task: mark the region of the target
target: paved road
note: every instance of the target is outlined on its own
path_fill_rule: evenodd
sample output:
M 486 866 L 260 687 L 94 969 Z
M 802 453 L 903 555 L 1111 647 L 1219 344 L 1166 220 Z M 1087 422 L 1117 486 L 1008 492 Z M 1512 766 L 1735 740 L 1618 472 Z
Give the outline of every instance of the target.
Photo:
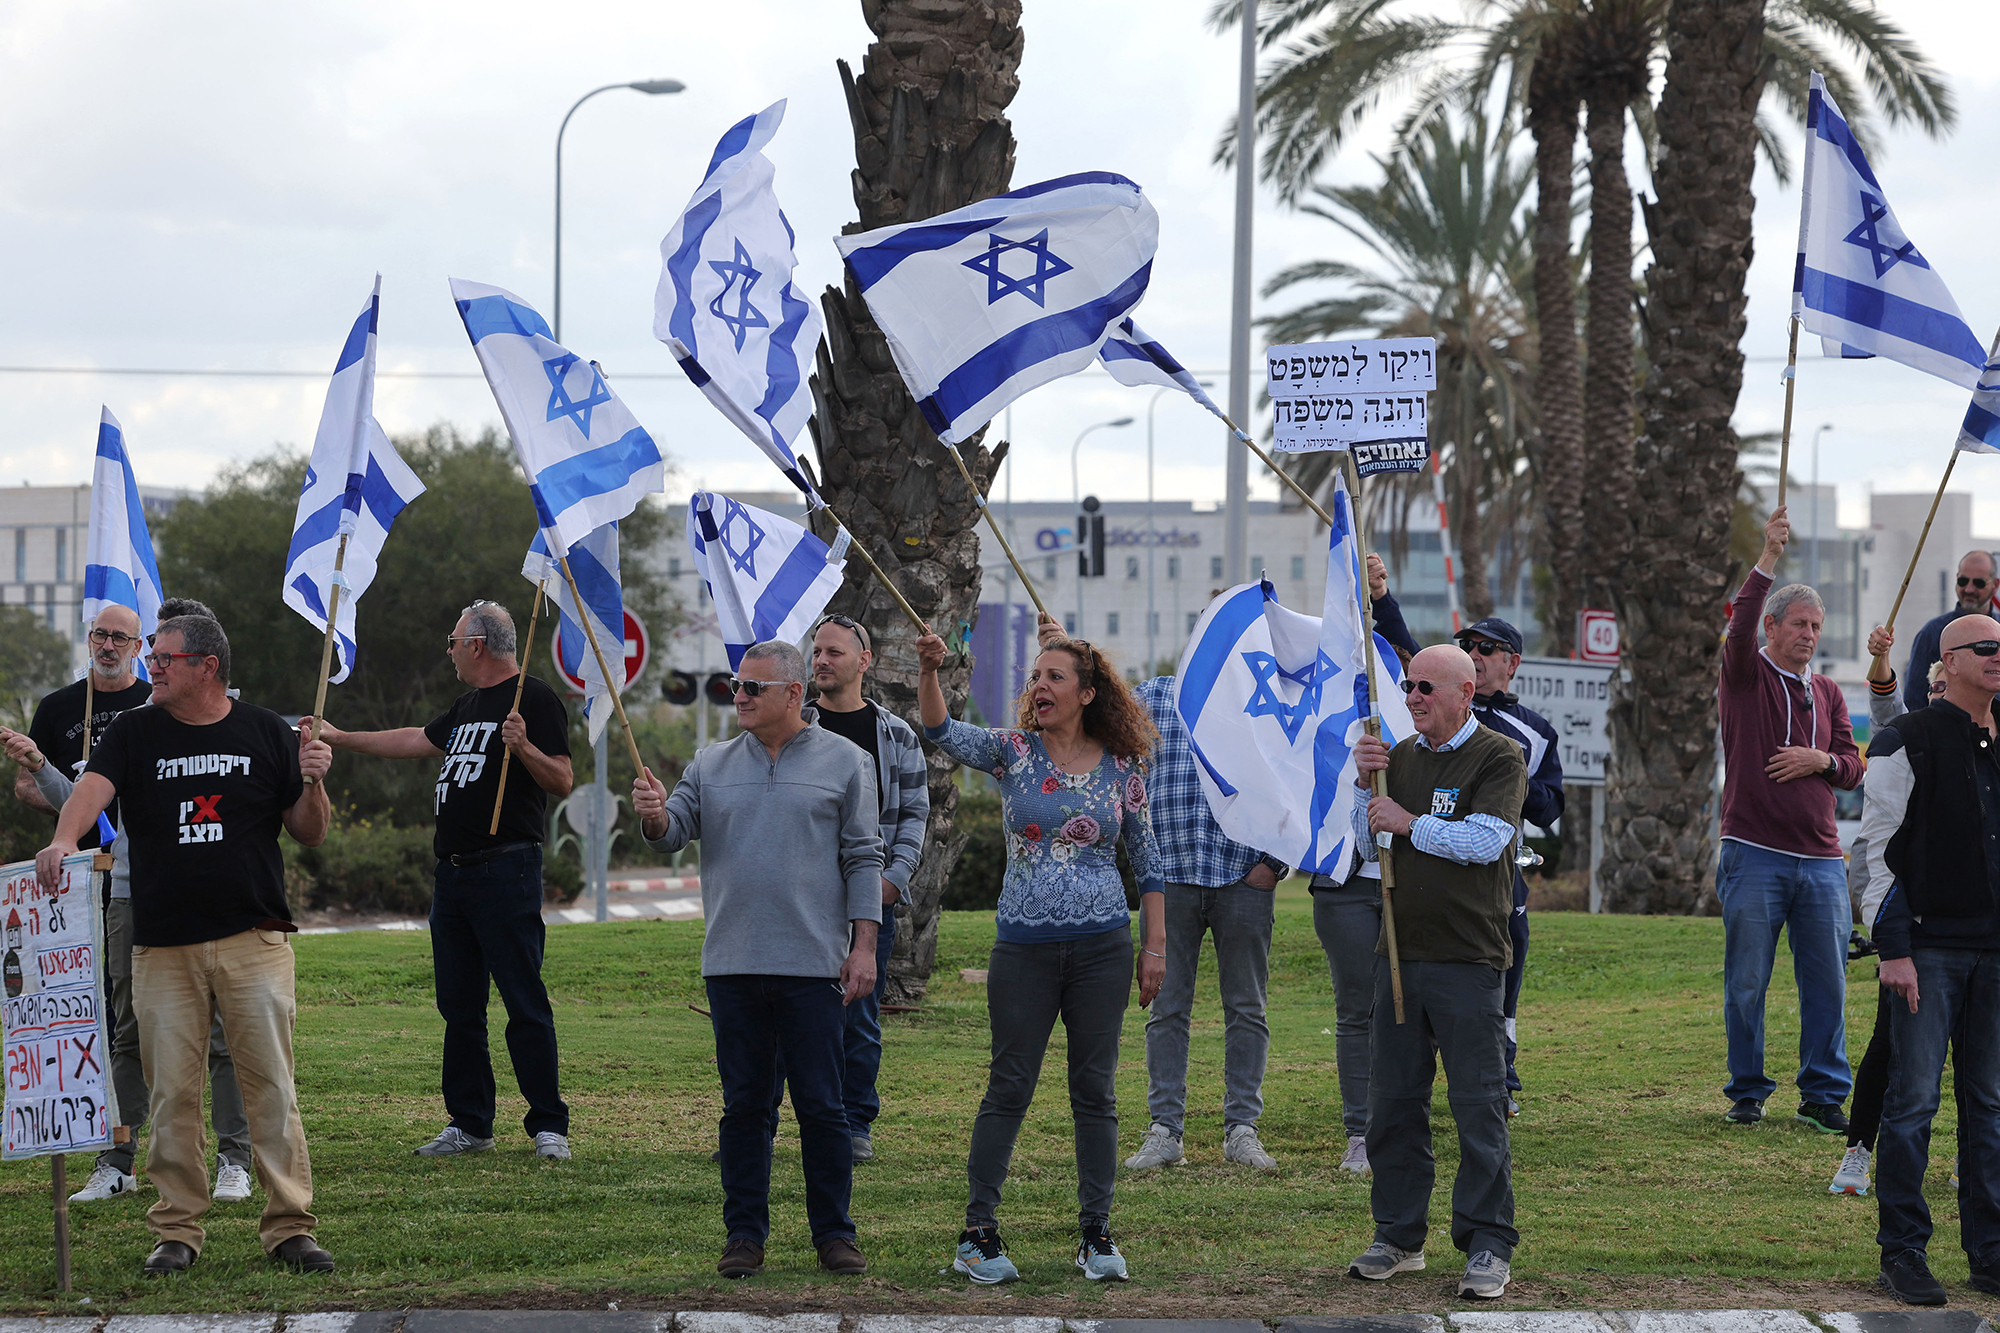
M 613 879 L 610 884 L 607 920 L 616 921 L 660 919 L 673 920 L 702 920 L 703 912 L 698 879 L 691 875 L 681 876 L 669 871 L 641 871 L 626 879 Z M 297 933 L 309 935 L 371 930 L 410 931 L 428 930 L 428 922 L 422 919 L 400 919 L 363 925 L 308 927 Z M 547 909 L 542 915 L 548 925 L 582 924 L 596 921 L 594 902 L 587 893 L 571 907 Z M 0 1333 L 7 1333 L 6 1327 L 0 1324 Z

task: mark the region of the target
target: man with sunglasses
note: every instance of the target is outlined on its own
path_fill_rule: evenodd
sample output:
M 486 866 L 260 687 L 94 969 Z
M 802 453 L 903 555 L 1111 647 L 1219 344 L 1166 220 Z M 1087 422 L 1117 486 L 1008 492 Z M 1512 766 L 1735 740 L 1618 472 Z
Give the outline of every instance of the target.
M 1508 689 L 1522 661 L 1523 638 L 1519 630 L 1502 618 L 1489 616 L 1457 632 L 1454 639 L 1472 656 L 1476 680 L 1472 711 L 1481 723 L 1522 746 L 1529 776 L 1523 807 L 1523 818 L 1541 828 L 1550 829 L 1563 814 L 1565 803 L 1557 731 L 1541 714 L 1527 707 Z M 1527 908 L 1528 886 L 1517 864 L 1513 877 L 1513 905 L 1508 921 L 1514 956 L 1506 978 L 1505 1004 L 1507 1084 L 1511 1094 L 1523 1088 L 1516 1071 L 1518 1003 L 1530 939 Z M 1518 1114 L 1518 1102 L 1509 1097 L 1509 1115 Z
M 136 1136 L 149 1120 L 149 1092 L 143 1069 L 132 982 L 133 924 L 130 849 L 116 801 L 105 814 L 114 831 L 110 897 L 105 906 L 105 976 L 111 1044 L 109 1069 L 121 1113 L 133 1136 L 98 1153 L 89 1181 L 69 1198 L 72 1203 L 98 1202 L 136 1191 Z M 19 767 L 14 794 L 25 804 L 54 816 L 68 797 L 82 768 L 86 682 L 81 679 L 42 698 L 25 735 L 0 728 L 0 744 Z M 94 749 L 115 716 L 148 703 L 153 686 L 137 676 L 133 665 L 144 649 L 138 614 L 127 607 L 112 605 L 101 610 L 90 628 L 90 737 Z M 252 1197 L 251 1145 L 236 1073 L 217 1016 L 211 1023 L 209 1058 L 212 1122 L 219 1152 L 212 1197 L 216 1203 L 240 1202 Z M 192 599 L 170 599 L 160 607 L 162 620 L 181 614 L 213 615 Z M 79 843 L 85 851 L 100 846 L 99 829 L 92 828 Z
M 1508 927 L 1515 870 L 1509 852 L 1518 836 L 1528 772 L 1520 744 L 1481 724 L 1471 711 L 1476 669 L 1466 653 L 1453 645 L 1435 645 L 1414 655 L 1402 684 L 1416 733 L 1391 747 L 1367 735 L 1356 741 L 1357 772 L 1352 827 L 1363 857 L 1378 858 L 1374 834 L 1389 833 L 1405 1022 L 1397 1023 L 1389 967 L 1376 968 L 1366 1149 L 1373 1174 L 1374 1242 L 1350 1265 L 1349 1275 L 1374 1280 L 1425 1268 L 1423 1250 L 1435 1177 L 1430 1115 L 1438 1058 L 1442 1058 L 1460 1150 L 1452 1201 L 1451 1242 L 1469 1257 L 1457 1294 L 1491 1300 L 1504 1294 L 1516 1245 L 1505 1073 L 1503 991 L 1512 950 Z M 1386 795 L 1371 795 L 1372 775 L 1387 769 Z
M 2000 593 L 2000 580 L 1996 580 L 1996 568 L 1993 553 L 1976 549 L 1964 554 L 1958 564 L 1955 581 L 1956 599 L 1952 608 L 1928 621 L 1912 640 L 1910 656 L 1904 673 L 1903 702 L 1906 710 L 1913 711 L 1926 706 L 1929 668 L 1940 659 L 1939 647 L 1943 628 L 1962 617 L 1975 614 L 1996 614 L 1996 593 Z
M 1871 741 L 1864 827 L 1870 842 L 1870 885 L 1888 884 L 1872 929 L 1880 954 L 1880 982 L 1897 997 L 1889 1002 L 1889 1065 L 1875 1160 L 1882 1284 L 1906 1304 L 1942 1305 L 1947 1293 L 1929 1270 L 1926 1251 L 1933 1227 L 1923 1191 L 1945 1055 L 1951 1048 L 1960 1114 L 1958 1214 L 1973 1288 L 2000 1295 L 2000 746 L 1992 704 L 2000 688 L 2000 621 L 1975 613 L 1944 626 L 1940 638 L 1945 696 L 1880 728 Z
M 436 1005 L 445 1023 L 441 1083 L 449 1123 L 434 1139 L 413 1149 L 416 1156 L 443 1157 L 490 1150 L 495 1144 L 496 1086 L 487 1036 L 489 988 L 498 990 L 508 1015 L 506 1043 L 519 1089 L 529 1108 L 522 1123 L 538 1158 L 569 1160 L 569 1110 L 559 1091 L 557 1034 L 542 971 L 546 939 L 543 917 L 542 847 L 548 798 L 565 798 L 574 784 L 566 707 L 548 683 L 523 672 L 516 659 L 516 628 L 506 607 L 481 599 L 466 607 L 447 637 L 446 650 L 456 673 L 471 689 L 425 726 L 351 734 L 325 724 L 321 736 L 335 748 L 388 757 L 444 757 L 435 785 L 435 888 L 430 913 Z M 500 779 L 503 749 L 513 752 L 503 796 Z
M 1845 1134 L 1851 1127 L 1842 1107 L 1853 1086 L 1845 1045 L 1844 1007 L 1847 946 L 1852 919 L 1835 819 L 1835 789 L 1853 789 L 1863 774 L 1841 688 L 1811 670 L 1825 613 L 1820 595 L 1803 583 L 1772 587 L 1791 529 L 1782 505 L 1766 523 L 1763 553 L 1733 600 L 1722 650 L 1718 702 L 1725 771 L 1715 887 L 1725 928 L 1724 974 L 1729 1124 L 1756 1125 L 1777 1085 L 1764 1070 L 1765 1003 L 1780 932 L 1790 939 L 1799 1005 L 1798 1122 L 1823 1134 Z
M 842 1095 L 846 1009 L 875 988 L 883 858 L 874 768 L 855 745 L 802 717 L 806 663 L 793 645 L 769 640 L 744 649 L 731 684 L 740 734 L 697 752 L 670 795 L 647 768 L 633 783 L 633 804 L 649 847 L 668 854 L 699 838 L 705 931 L 701 958 L 725 1106 L 719 1130 L 726 1241 L 716 1271 L 731 1280 L 760 1271 L 768 1238 L 771 1155 L 770 1099 L 782 1066 L 799 1120 L 807 1216 L 820 1265 L 835 1274 L 856 1275 L 867 1269 L 850 1212 L 853 1152 Z

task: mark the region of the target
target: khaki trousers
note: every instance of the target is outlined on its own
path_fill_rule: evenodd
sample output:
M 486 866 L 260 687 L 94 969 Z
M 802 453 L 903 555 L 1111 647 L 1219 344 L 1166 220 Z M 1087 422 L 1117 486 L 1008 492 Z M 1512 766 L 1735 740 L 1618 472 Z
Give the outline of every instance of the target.
M 294 956 L 287 933 L 258 930 L 188 946 L 135 946 L 132 951 L 133 982 L 145 1076 L 151 1091 L 152 1135 L 146 1170 L 160 1196 L 148 1214 L 148 1227 L 161 1240 L 181 1241 L 199 1252 L 206 1235 L 198 1220 L 211 1204 L 201 1110 L 211 1012 L 219 1014 L 234 1062 L 249 1124 L 253 1163 L 268 1200 L 260 1224 L 260 1240 L 267 1253 L 286 1240 L 313 1230 L 311 1167 L 294 1087 L 293 1030 L 296 1010 Z

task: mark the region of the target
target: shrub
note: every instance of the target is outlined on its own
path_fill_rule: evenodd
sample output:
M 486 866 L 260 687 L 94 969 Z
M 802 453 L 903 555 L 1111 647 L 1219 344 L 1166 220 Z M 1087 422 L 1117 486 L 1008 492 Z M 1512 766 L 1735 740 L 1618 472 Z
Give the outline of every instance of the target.
M 304 878 L 305 902 L 310 908 L 426 915 L 432 895 L 435 861 L 432 851 L 432 829 L 398 826 L 350 817 L 336 818 L 324 842 L 317 848 L 298 848 L 292 860 Z
M 943 910 L 992 911 L 997 907 L 1006 865 L 1006 850 L 1002 816 L 1002 801 L 995 792 L 960 795 L 956 817 L 957 830 L 967 835 L 967 841 L 945 885 L 941 901 Z

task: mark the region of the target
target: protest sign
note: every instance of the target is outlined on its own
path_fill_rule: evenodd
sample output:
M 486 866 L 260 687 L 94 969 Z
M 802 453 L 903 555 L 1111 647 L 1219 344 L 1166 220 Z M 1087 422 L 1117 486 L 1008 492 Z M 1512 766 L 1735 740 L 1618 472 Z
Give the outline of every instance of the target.
M 1273 446 L 1282 453 L 1344 449 L 1356 443 L 1387 441 L 1403 447 L 1372 451 L 1366 471 L 1419 470 L 1427 454 L 1427 393 L 1436 388 L 1435 339 L 1425 337 L 1276 345 L 1267 350 L 1267 391 L 1273 407 Z
M 60 884 L 53 892 L 41 887 L 32 861 L 0 867 L 0 926 L 4 926 L 5 953 L 0 955 L 0 972 L 4 972 L 4 1043 L 5 1097 L 4 1160 L 15 1160 L 108 1146 L 119 1119 L 110 1080 L 108 1027 L 101 1006 L 102 917 L 93 898 L 93 854 L 86 852 L 64 859 Z

